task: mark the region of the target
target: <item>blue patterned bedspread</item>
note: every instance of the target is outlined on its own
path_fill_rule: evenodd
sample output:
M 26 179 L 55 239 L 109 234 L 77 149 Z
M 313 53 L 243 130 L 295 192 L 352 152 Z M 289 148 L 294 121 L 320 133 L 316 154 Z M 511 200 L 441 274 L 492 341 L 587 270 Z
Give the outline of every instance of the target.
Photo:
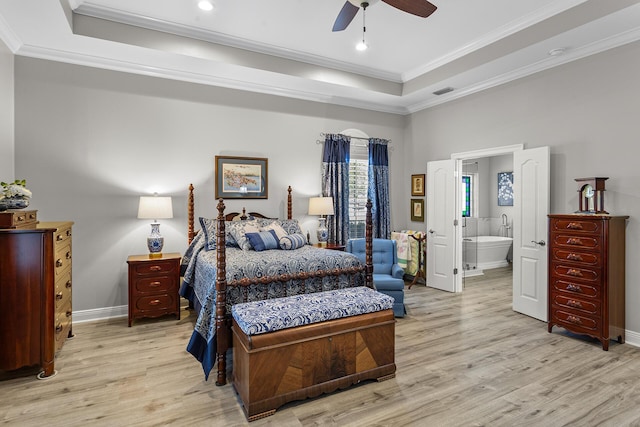
M 202 364 L 206 379 L 216 360 L 215 313 L 216 292 L 215 288 L 216 270 L 216 250 L 207 251 L 204 247 L 204 239 L 200 232 L 185 253 L 183 259 L 183 274 L 184 280 L 180 294 L 191 301 L 199 314 L 192 336 L 187 349 Z M 226 274 L 227 282 L 238 280 L 245 277 L 251 278 L 325 270 L 330 270 L 361 266 L 361 261 L 350 253 L 305 246 L 295 250 L 244 251 L 239 248 L 226 247 Z M 301 294 L 303 290 L 301 280 L 293 280 L 285 283 L 278 282 L 267 285 L 252 284 L 246 288 L 248 302 Z M 304 282 L 304 293 L 309 293 L 364 285 L 364 274 L 359 274 L 351 279 L 346 275 L 309 279 Z M 244 302 L 243 287 L 227 288 L 227 313 L 231 314 L 231 305 Z

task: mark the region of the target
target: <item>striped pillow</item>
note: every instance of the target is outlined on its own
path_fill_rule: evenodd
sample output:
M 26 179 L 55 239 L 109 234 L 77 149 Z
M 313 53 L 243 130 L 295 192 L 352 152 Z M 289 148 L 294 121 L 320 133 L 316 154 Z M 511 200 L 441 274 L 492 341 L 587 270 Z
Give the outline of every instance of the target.
M 300 248 L 306 245 L 307 241 L 304 235 L 299 233 L 293 233 L 295 234 L 290 234 L 281 238 L 279 242 L 281 249 L 286 250 L 292 250 Z
M 246 233 L 246 237 L 249 241 L 252 247 L 256 251 L 261 251 L 273 249 L 279 249 L 279 244 L 278 239 L 276 233 L 272 230 L 268 231 L 258 232 L 250 232 Z

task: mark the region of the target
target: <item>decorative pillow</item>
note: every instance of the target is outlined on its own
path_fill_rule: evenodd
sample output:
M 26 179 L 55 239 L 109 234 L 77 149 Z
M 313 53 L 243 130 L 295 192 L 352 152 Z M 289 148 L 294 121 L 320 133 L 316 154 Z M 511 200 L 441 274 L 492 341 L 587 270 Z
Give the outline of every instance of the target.
M 202 232 L 204 233 L 205 243 L 205 250 L 213 250 L 216 248 L 217 220 L 200 217 L 199 219 L 201 226 Z M 227 247 L 238 246 L 235 240 L 229 231 L 229 222 L 225 222 L 225 227 L 226 231 L 225 242 Z
M 261 231 L 274 231 L 277 236 L 278 240 L 279 240 L 283 237 L 288 235 L 288 234 L 283 227 L 276 222 L 272 222 L 271 224 L 261 227 Z
M 259 233 L 258 223 L 255 221 L 231 221 L 227 227 L 227 228 L 237 243 L 240 248 L 247 251 L 252 249 L 251 244 L 247 238 L 245 233 L 252 232 Z
M 246 233 L 246 236 L 250 243 L 252 247 L 255 251 L 261 251 L 275 249 L 279 249 L 279 240 L 274 230 L 267 231 L 262 231 L 257 233 L 251 232 Z
M 276 223 L 277 223 L 282 226 L 282 227 L 289 235 L 294 234 L 303 234 L 298 221 L 297 219 L 292 219 L 290 220 L 277 220 Z
M 292 250 L 300 248 L 306 245 L 307 242 L 305 236 L 301 233 L 294 233 L 283 237 L 279 240 L 280 248 L 284 250 Z

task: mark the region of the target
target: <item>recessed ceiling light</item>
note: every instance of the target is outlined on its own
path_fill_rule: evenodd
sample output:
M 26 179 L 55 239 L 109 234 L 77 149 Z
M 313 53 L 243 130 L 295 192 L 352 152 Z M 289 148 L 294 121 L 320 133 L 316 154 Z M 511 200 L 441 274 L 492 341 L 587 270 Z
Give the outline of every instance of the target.
M 198 6 L 201 10 L 208 11 L 209 11 L 213 10 L 213 5 L 210 1 L 206 0 L 201 0 L 200 2 L 199 0 Z

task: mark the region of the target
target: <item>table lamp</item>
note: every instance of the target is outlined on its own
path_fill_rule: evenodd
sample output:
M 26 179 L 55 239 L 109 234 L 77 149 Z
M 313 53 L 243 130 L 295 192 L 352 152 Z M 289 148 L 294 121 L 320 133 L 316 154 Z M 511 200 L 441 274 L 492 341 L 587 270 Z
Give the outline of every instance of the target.
M 138 219 L 152 219 L 151 229 L 151 233 L 147 239 L 147 243 L 150 258 L 158 258 L 162 256 L 162 251 L 164 240 L 159 231 L 159 226 L 158 219 L 166 219 L 173 218 L 172 202 L 171 197 L 158 197 L 157 193 L 153 196 L 141 196 L 139 202 Z
M 319 225 L 317 229 L 317 239 L 320 245 L 325 245 L 328 239 L 328 229 L 326 225 L 326 219 L 324 215 L 334 215 L 333 198 L 331 197 L 310 197 L 309 202 L 308 215 L 319 215 Z

